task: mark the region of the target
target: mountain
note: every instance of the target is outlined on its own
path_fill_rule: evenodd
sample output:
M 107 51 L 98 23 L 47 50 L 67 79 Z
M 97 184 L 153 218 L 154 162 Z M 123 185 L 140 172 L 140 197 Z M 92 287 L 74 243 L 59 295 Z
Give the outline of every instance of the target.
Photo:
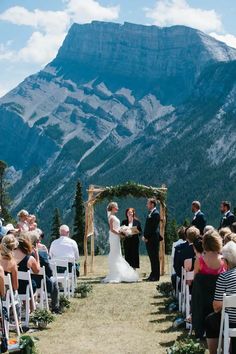
M 21 207 L 37 212 L 41 226 L 47 230 L 54 207 L 62 208 L 65 221 L 71 222 L 72 204 L 77 178 L 81 179 L 85 187 L 89 184 L 109 185 L 131 180 L 146 184 L 157 185 L 164 183 L 169 187 L 168 201 L 169 213 L 180 221 L 189 213 L 189 205 L 193 199 L 200 199 L 207 214 L 209 222 L 216 222 L 218 217 L 218 205 L 221 199 L 230 199 L 236 206 L 236 170 L 235 166 L 236 146 L 236 50 L 197 30 L 183 26 L 163 28 L 126 23 L 122 25 L 97 21 L 83 25 L 74 24 L 69 31 L 55 59 L 40 72 L 27 78 L 17 87 L 0 99 L 1 138 L 0 143 L 1 159 L 6 160 L 11 167 L 11 194 L 14 199 L 12 209 L 14 213 Z M 98 230 L 102 224 L 102 217 L 97 220 Z

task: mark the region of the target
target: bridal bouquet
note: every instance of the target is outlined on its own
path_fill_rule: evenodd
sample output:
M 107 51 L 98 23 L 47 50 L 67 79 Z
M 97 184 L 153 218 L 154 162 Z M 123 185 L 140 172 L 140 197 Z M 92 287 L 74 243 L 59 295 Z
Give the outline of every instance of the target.
M 119 232 L 120 233 L 122 237 L 131 237 L 132 235 L 139 234 L 139 231 L 135 225 L 135 227 L 131 227 L 124 225 L 120 227 Z

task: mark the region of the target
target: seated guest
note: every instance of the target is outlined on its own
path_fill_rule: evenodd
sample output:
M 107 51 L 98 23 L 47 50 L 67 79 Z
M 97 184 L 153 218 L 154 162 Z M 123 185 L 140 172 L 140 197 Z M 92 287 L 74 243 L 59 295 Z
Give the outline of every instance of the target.
M 221 237 L 223 241 L 224 244 L 224 240 L 225 236 L 232 233 L 231 229 L 229 227 L 226 227 L 219 229 L 219 234 Z
M 16 261 L 13 256 L 13 251 L 17 248 L 18 244 L 17 240 L 13 234 L 7 234 L 7 235 L 3 237 L 0 248 L 1 252 L 1 254 L 0 263 L 3 268 L 5 275 L 10 274 L 11 274 L 12 286 L 14 291 L 18 290 L 18 272 L 17 265 Z
M 18 239 L 19 244 L 18 245 L 17 249 L 14 250 L 14 256 L 18 267 L 18 271 L 27 272 L 30 268 L 35 274 L 39 273 L 40 269 L 40 265 L 38 252 L 37 247 L 33 248 L 30 237 L 27 232 L 25 233 L 21 233 Z M 28 283 L 25 281 L 19 280 L 19 286 L 18 290 L 19 294 L 25 294 Z M 37 288 L 35 281 L 32 280 L 33 291 L 35 292 Z
M 192 211 L 194 214 L 194 216 L 191 224 L 197 228 L 199 229 L 201 235 L 203 235 L 203 232 L 206 225 L 206 221 L 205 216 L 201 210 L 201 205 L 199 201 L 193 201 L 192 204 Z
M 1 265 L 0 268 L 0 297 L 3 297 L 5 294 L 5 290 L 4 275 L 4 271 Z
M 131 227 L 132 227 L 136 226 L 139 232 L 139 233 L 135 234 L 130 237 L 126 237 L 123 242 L 124 247 L 125 259 L 129 264 L 130 266 L 134 268 L 134 269 L 139 268 L 140 264 L 139 259 L 139 235 L 142 233 L 141 224 L 136 215 L 135 209 L 133 208 L 128 208 L 125 213 L 126 219 L 122 221 L 121 225 L 125 225 Z
M 236 233 L 236 222 L 235 222 L 231 225 L 231 229 L 233 233 Z
M 39 255 L 39 259 L 40 265 L 41 267 L 45 266 L 46 280 L 46 284 L 48 293 L 51 295 L 51 304 L 52 312 L 56 313 L 60 313 L 59 298 L 59 291 L 57 283 L 55 279 L 53 279 L 53 273 L 49 263 L 49 260 L 48 253 L 46 257 L 44 253 L 43 257 L 40 250 L 38 251 Z M 32 231 L 27 234 L 31 237 L 30 238 L 33 246 L 35 249 L 39 243 L 39 233 L 35 231 Z M 38 288 L 42 287 L 41 286 L 41 281 L 42 277 L 40 276 L 36 276 L 32 275 L 32 279 L 34 280 L 37 285 Z
M 177 246 L 187 242 L 186 239 L 186 227 L 183 226 L 179 228 L 177 232 L 178 236 L 179 239 L 177 241 L 173 242 L 172 248 L 171 259 L 172 270 L 172 274 L 175 274 L 174 266 L 174 260 L 175 250 Z
M 214 313 L 210 314 L 206 319 L 206 335 L 207 339 L 208 347 L 210 354 L 216 354 L 217 352 L 218 341 L 220 329 L 221 313 L 222 308 L 223 304 L 223 295 L 236 295 L 236 244 L 231 241 L 223 247 L 222 251 L 222 255 L 225 261 L 228 271 L 225 272 L 219 275 L 216 285 L 215 294 L 213 303 Z M 230 327 L 236 328 L 236 309 L 230 308 L 225 310 L 229 316 Z M 232 349 L 232 353 L 236 353 L 236 338 L 231 338 Z
M 232 233 L 227 234 L 224 238 L 223 243 L 225 245 L 229 242 L 231 241 L 236 242 L 236 234 L 231 232 Z
M 236 221 L 235 215 L 231 212 L 231 206 L 230 202 L 226 201 L 222 201 L 221 203 L 220 210 L 223 215 L 223 216 L 220 222 L 220 227 L 218 228 L 222 228 L 227 227 L 231 228 L 232 224 Z
M 36 217 L 37 216 L 30 214 L 32 215 L 29 215 L 27 219 L 29 226 L 29 231 L 33 231 L 37 228 Z
M 215 230 L 215 228 L 211 225 L 207 225 L 204 227 L 203 234 L 203 236 L 206 232 Z
M 217 231 L 208 231 L 203 237 L 203 247 L 204 253 L 200 257 L 196 259 L 194 266 L 194 273 L 209 274 L 216 275 L 221 273 L 225 271 L 225 265 L 221 255 L 222 245 L 222 240 L 220 236 Z
M 28 211 L 27 211 L 23 209 L 16 215 L 18 216 L 18 220 L 17 227 L 20 231 L 21 232 L 29 231 L 29 226 L 28 219 L 29 215 Z
M 194 264 L 195 254 L 193 246 L 193 242 L 200 236 L 200 230 L 193 226 L 187 229 L 186 234 L 186 238 L 187 242 L 180 245 L 176 247 L 175 251 L 174 262 L 174 268 L 177 276 L 181 278 L 181 270 L 183 266 L 184 268 L 184 263 L 186 259 L 190 259 L 192 260 L 192 264 Z
M 46 246 L 46 244 L 45 246 L 42 242 L 44 238 L 44 233 L 41 229 L 37 228 L 36 231 L 37 231 L 39 235 L 38 250 L 41 255 L 43 255 L 45 252 L 48 257 L 48 250 Z
M 61 259 L 70 258 L 74 258 L 74 259 L 76 263 L 79 259 L 79 253 L 78 246 L 75 240 L 71 239 L 70 236 L 70 230 L 68 226 L 66 225 L 62 225 L 59 230 L 60 236 L 60 237 L 52 242 L 50 247 L 49 254 L 52 259 L 55 258 Z

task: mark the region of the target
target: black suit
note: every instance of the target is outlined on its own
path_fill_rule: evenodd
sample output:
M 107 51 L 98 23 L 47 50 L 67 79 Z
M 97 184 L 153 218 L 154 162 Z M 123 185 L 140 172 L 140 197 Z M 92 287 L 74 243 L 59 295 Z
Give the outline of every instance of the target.
M 184 268 L 184 261 L 187 259 L 192 259 L 192 264 L 194 264 L 195 257 L 195 253 L 193 247 L 193 245 L 188 243 L 189 242 L 186 242 L 179 245 L 175 248 L 174 263 L 174 269 L 178 277 L 181 277 L 181 270 L 183 266 Z
M 151 265 L 151 272 L 150 277 L 154 280 L 159 280 L 160 276 L 160 271 L 159 250 L 160 237 L 159 230 L 160 216 L 157 210 L 155 208 L 148 216 L 146 220 L 144 232 L 144 236 L 147 241 L 146 243 L 146 247 L 150 261 Z
M 133 222 L 133 227 L 135 227 L 136 226 L 139 231 L 139 233 L 130 237 L 126 237 L 123 242 L 124 248 L 125 257 L 126 261 L 130 264 L 131 267 L 135 268 L 139 268 L 139 236 L 142 232 L 141 225 L 139 221 L 140 220 L 134 219 Z M 125 225 L 128 226 L 129 224 L 128 220 L 126 219 L 124 220 L 123 220 L 121 225 Z
M 206 220 L 204 215 L 200 210 L 195 216 L 192 221 L 192 226 L 194 226 L 199 229 L 199 230 L 202 236 L 203 234 L 203 232 L 206 225 Z
M 230 210 L 226 213 L 227 214 L 223 216 L 220 223 L 220 227 L 219 228 L 227 227 L 231 227 L 231 226 L 236 220 L 235 216 Z

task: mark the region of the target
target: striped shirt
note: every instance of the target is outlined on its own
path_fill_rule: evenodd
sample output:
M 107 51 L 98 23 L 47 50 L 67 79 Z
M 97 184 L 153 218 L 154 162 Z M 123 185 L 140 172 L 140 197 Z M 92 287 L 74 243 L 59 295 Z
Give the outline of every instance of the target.
M 223 301 L 223 298 L 224 292 L 227 296 L 232 295 L 236 295 L 236 268 L 234 268 L 224 273 L 221 273 L 218 278 L 216 284 L 215 294 L 214 299 L 216 301 Z M 236 323 L 236 308 L 227 308 L 226 311 L 229 315 L 229 319 L 231 323 Z

